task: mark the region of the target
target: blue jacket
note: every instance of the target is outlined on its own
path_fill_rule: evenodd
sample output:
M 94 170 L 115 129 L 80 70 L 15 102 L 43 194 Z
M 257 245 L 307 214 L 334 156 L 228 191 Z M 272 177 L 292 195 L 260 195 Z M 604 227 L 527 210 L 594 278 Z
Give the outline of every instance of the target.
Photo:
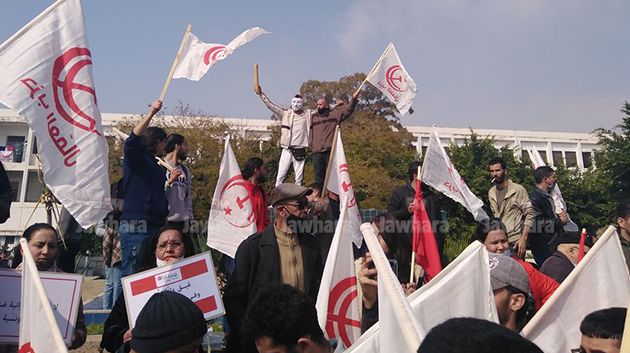
M 159 227 L 165 224 L 165 221 L 168 214 L 168 202 L 166 198 L 164 189 L 166 180 L 165 172 L 156 162 L 154 156 L 147 154 L 145 151 L 140 137 L 131 132 L 128 138 L 125 142 L 123 167 L 124 173 L 123 181 L 125 202 L 123 208 L 121 220 L 128 221 L 146 221 L 148 226 Z

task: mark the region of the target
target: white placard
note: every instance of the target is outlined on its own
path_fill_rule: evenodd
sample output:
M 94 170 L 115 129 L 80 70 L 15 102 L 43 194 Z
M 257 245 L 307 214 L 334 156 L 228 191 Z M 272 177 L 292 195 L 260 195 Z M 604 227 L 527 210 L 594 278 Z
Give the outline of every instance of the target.
M 78 312 L 83 277 L 81 275 L 49 272 L 39 272 L 44 288 L 51 303 L 56 320 L 65 343 L 69 346 L 71 343 Z M 0 315 L 0 343 L 13 344 L 18 344 L 21 292 L 21 272 L 16 270 L 0 269 Z
M 172 291 L 180 293 L 191 299 L 202 311 L 206 320 L 224 315 L 225 311 L 217 283 L 216 276 L 212 260 L 209 251 L 201 254 L 187 258 L 174 264 L 156 268 L 122 278 L 126 306 L 130 327 L 133 328 L 140 312 L 146 303 L 153 294 L 165 291 Z

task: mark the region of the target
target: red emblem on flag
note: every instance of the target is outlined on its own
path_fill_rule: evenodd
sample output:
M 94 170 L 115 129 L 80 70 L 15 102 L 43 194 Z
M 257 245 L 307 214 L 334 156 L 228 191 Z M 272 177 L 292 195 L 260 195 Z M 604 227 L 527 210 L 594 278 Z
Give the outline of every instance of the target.
M 205 64 L 208 65 L 224 59 L 227 57 L 227 50 L 225 46 L 223 45 L 220 45 L 212 47 L 204 53 L 204 57 L 203 58 Z
M 329 299 L 328 306 L 329 311 L 327 317 L 326 330 L 328 337 L 338 337 L 346 347 L 350 347 L 352 343 L 349 337 L 348 330 L 361 327 L 361 322 L 348 316 L 351 307 L 351 303 L 357 298 L 358 294 L 356 286 L 357 282 L 355 277 L 349 277 L 340 281 L 332 288 Z
M 230 178 L 221 191 L 220 201 L 221 209 L 223 210 L 225 219 L 232 225 L 239 228 L 244 228 L 255 222 L 255 216 L 248 191 L 245 185 L 245 181 L 240 174 Z
M 406 81 L 403 74 L 402 69 L 400 65 L 393 65 L 387 69 L 385 76 L 388 84 L 392 89 L 399 92 L 403 92 L 407 89 L 406 85 Z

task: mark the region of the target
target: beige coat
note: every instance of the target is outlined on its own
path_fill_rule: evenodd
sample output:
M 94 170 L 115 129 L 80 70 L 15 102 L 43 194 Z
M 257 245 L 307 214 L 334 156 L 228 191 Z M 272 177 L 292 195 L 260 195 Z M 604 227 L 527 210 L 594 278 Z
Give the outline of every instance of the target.
M 534 211 L 528 194 L 524 187 L 508 179 L 508 185 L 505 197 L 499 210 L 497 203 L 496 194 L 497 186 L 493 186 L 488 192 L 488 197 L 494 217 L 500 218 L 506 227 L 510 243 L 512 244 L 518 240 L 523 232 L 524 226 L 531 228 L 534 223 Z
M 273 114 L 281 120 L 281 129 L 280 144 L 282 148 L 289 148 L 292 138 L 294 116 L 297 114 L 291 109 L 285 109 L 272 102 L 265 94 L 261 92 L 260 97 L 263 102 Z M 306 115 L 306 127 L 307 141 L 311 141 L 310 134 L 311 118 L 315 112 L 309 109 L 303 109 L 302 115 Z M 306 148 L 310 146 L 307 145 L 303 146 L 298 146 Z

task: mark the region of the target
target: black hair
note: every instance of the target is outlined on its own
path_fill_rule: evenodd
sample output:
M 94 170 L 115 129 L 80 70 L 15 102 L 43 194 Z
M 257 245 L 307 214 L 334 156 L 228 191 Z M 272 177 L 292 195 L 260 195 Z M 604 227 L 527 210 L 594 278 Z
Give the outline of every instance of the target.
M 548 166 L 540 166 L 534 171 L 534 175 L 535 183 L 538 184 L 543 182 L 544 178 L 549 177 L 554 174 L 554 169 Z
M 296 94 L 293 98 L 297 98 L 302 99 L 304 98 L 299 94 Z
M 418 173 L 417 172 L 418 167 L 421 167 L 422 165 L 421 161 L 414 161 L 410 163 L 408 167 L 408 177 L 410 181 L 412 181 L 414 174 Z
M 582 335 L 592 338 L 607 339 L 621 339 L 623 335 L 627 309 L 622 307 L 614 307 L 595 311 L 586 316 L 581 323 L 580 328 Z
M 173 133 L 169 134 L 166 138 L 165 149 L 165 153 L 169 153 L 175 150 L 176 145 L 182 145 L 185 141 L 184 135 Z
M 241 171 L 241 174 L 244 179 L 249 179 L 255 173 L 255 169 L 257 169 L 263 166 L 264 162 L 261 158 L 257 157 L 252 157 L 247 160 L 244 167 Z
M 248 341 L 253 342 L 257 339 L 265 337 L 270 338 L 275 346 L 284 346 L 290 351 L 295 348 L 300 338 L 308 337 L 318 345 L 327 345 L 328 343 L 319 324 L 315 304 L 308 296 L 299 290 L 287 284 L 274 284 L 263 287 L 250 304 L 243 322 L 243 332 Z
M 454 318 L 448 320 L 432 329 L 427 335 L 418 349 L 418 353 L 484 353 L 488 352 L 499 353 L 542 353 L 542 350 L 533 343 L 516 333 L 498 324 L 485 320 L 473 318 Z
M 152 126 L 146 128 L 142 134 L 141 139 L 145 152 L 151 155 L 155 155 L 157 151 L 156 147 L 158 143 L 166 139 L 166 133 L 164 129 L 157 127 Z
M 517 311 L 515 320 L 516 326 L 516 331 L 520 332 L 525 325 L 531 320 L 535 313 L 535 302 L 532 296 L 528 293 L 526 293 L 510 285 L 505 287 L 508 292 L 510 296 L 514 294 L 520 294 L 524 295 L 525 299 L 525 304 Z
M 410 262 L 412 245 L 411 240 L 404 226 L 411 224 L 408 222 L 401 222 L 392 215 L 388 213 L 383 213 L 373 218 L 370 222 L 375 225 L 389 249 L 388 258 L 397 259 L 399 272 L 398 275 L 399 280 L 406 284 L 409 280 Z
M 321 197 L 323 187 L 323 183 L 321 182 L 316 182 L 309 185 L 308 188 L 313 190 L 314 192 L 317 191 Z
M 486 239 L 489 232 L 495 230 L 503 230 L 507 234 L 507 229 L 505 225 L 500 218 L 493 218 L 489 219 L 485 219 L 479 222 L 477 226 L 476 231 L 472 238 L 471 237 L 470 244 L 476 240 L 481 241 L 479 242 L 484 243 Z
M 59 237 L 56 229 L 50 225 L 46 223 L 35 223 L 26 228 L 21 236 L 28 241 L 30 241 L 33 235 L 37 232 L 41 230 L 47 230 L 52 231 L 55 235 L 55 237 L 58 241 Z M 20 251 L 21 247 L 18 242 L 18 244 L 14 246 L 13 253 L 13 260 L 12 265 L 14 268 L 22 262 L 23 258 L 22 254 Z
M 500 164 L 502 169 L 507 169 L 506 162 L 500 157 L 494 157 L 488 162 L 488 166 L 491 166 L 496 164 Z
M 621 218 L 625 219 L 630 216 L 630 200 L 626 200 L 618 205 L 616 209 L 616 218 Z
M 155 253 L 160 235 L 166 231 L 173 230 L 177 231 L 181 235 L 181 239 L 184 245 L 184 257 L 188 257 L 194 255 L 194 247 L 191 239 L 188 235 L 183 233 L 179 227 L 171 225 L 167 225 L 160 228 L 155 234 L 147 245 L 143 254 L 142 263 L 138 270 L 140 272 L 157 266 Z

